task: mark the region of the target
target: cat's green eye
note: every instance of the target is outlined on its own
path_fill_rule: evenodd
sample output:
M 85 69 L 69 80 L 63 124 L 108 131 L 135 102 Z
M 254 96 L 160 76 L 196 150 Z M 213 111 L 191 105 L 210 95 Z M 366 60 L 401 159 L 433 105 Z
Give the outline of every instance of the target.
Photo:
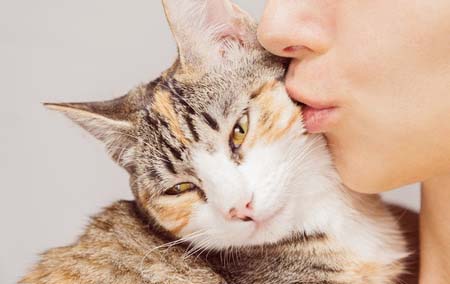
M 196 185 L 192 183 L 188 182 L 184 182 L 186 183 L 180 183 L 165 191 L 164 194 L 169 195 L 178 195 L 192 190 L 196 189 Z
M 248 114 L 244 114 L 238 121 L 235 125 L 233 129 L 231 134 L 230 143 L 231 145 L 233 150 L 238 149 L 243 143 L 248 133 L 249 125 L 249 119 Z

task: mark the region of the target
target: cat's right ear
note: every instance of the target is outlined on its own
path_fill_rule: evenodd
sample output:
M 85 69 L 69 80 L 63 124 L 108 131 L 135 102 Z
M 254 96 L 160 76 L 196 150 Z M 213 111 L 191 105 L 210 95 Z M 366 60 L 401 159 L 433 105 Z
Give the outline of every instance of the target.
M 105 144 L 108 151 L 115 161 L 126 168 L 127 164 L 126 158 L 127 152 L 131 150 L 135 142 L 132 135 L 133 126 L 132 122 L 128 120 L 129 115 L 126 113 L 127 107 L 123 105 L 123 99 L 118 99 L 101 102 L 77 103 L 44 103 L 44 106 L 51 110 L 55 110 L 65 115 L 90 133 Z
M 180 63 L 184 66 L 189 68 L 197 68 L 205 64 L 212 64 L 226 55 L 227 48 L 233 45 L 238 45 L 242 47 L 252 47 L 259 46 L 256 36 L 256 24 L 249 14 L 240 9 L 237 5 L 228 0 L 162 0 L 167 19 L 169 23 L 172 33 L 177 43 Z

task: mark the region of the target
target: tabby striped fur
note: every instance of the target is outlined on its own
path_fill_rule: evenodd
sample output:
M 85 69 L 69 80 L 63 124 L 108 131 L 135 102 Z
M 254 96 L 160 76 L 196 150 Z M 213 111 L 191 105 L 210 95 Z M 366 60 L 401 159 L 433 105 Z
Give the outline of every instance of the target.
M 352 193 L 341 185 L 322 137 L 305 133 L 301 119 L 301 109 L 286 95 L 283 80 L 287 61 L 265 52 L 256 41 L 256 26 L 249 16 L 227 0 L 164 0 L 166 14 L 178 45 L 179 57 L 173 66 L 152 82 L 137 87 L 121 98 L 105 102 L 46 104 L 50 108 L 62 112 L 106 144 L 109 153 L 115 161 L 129 172 L 131 188 L 135 197 L 135 202 L 118 202 L 95 217 L 81 238 L 73 245 L 48 251 L 37 266 L 20 283 L 222 283 L 224 279 L 230 283 L 371 283 L 384 284 L 393 283 L 403 269 L 402 260 L 407 254 L 403 237 L 393 216 L 376 196 L 364 196 Z M 244 116 L 248 116 L 249 130 L 240 148 L 231 147 L 230 137 L 238 120 Z M 194 189 L 178 195 L 168 195 L 166 191 L 178 183 L 194 183 Z M 167 250 L 163 244 L 170 241 L 180 244 Z M 235 218 L 232 212 L 247 212 L 245 217 Z M 185 250 L 200 257 L 183 257 Z

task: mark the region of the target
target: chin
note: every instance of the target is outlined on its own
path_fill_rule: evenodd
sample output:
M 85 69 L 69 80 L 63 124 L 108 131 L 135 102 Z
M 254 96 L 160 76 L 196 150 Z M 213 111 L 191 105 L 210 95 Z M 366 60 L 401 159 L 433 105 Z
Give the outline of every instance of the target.
M 261 223 L 251 222 L 231 222 L 224 219 L 210 223 L 211 227 L 201 226 L 195 226 L 196 229 L 191 228 L 187 234 L 195 234 L 195 232 L 207 232 L 197 238 L 190 240 L 195 246 L 207 249 L 220 250 L 232 248 L 236 248 L 251 247 L 277 243 L 287 238 L 292 235 L 293 229 L 288 226 L 287 215 L 283 214 L 285 212 L 281 212 L 269 221 Z
M 261 245 L 274 244 L 279 242 L 287 238 L 292 235 L 294 229 L 290 227 L 291 222 L 289 222 L 287 217 L 283 211 L 276 216 L 268 222 L 263 223 L 256 225 L 256 229 L 251 237 L 247 241 L 246 246 L 257 246 Z
M 384 176 L 378 174 L 378 169 L 374 169 L 368 166 L 358 166 L 364 164 L 365 161 L 361 160 L 358 164 L 354 161 L 343 161 L 338 159 L 336 162 L 336 167 L 344 185 L 348 188 L 354 191 L 361 193 L 372 194 L 379 193 L 386 190 L 393 188 L 393 187 L 386 184 Z M 380 165 L 379 170 L 384 168 Z M 386 167 L 385 163 L 384 167 Z

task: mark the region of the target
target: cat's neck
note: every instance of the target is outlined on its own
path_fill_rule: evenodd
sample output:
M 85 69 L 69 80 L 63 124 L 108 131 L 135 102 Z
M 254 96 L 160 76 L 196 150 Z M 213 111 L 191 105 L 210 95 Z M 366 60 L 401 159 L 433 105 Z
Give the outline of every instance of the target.
M 205 253 L 204 257 L 215 269 L 231 283 L 309 283 L 313 279 L 319 283 L 386 283 L 404 270 L 401 260 L 406 256 L 405 244 L 401 237 L 395 221 L 385 206 L 377 196 L 362 196 L 342 187 L 341 191 L 331 190 L 314 197 L 305 198 L 299 207 L 296 234 L 278 243 L 227 251 Z
M 397 221 L 392 213 L 378 195 L 370 195 L 357 193 L 344 186 L 338 174 L 329 151 L 319 146 L 325 145 L 325 141 L 317 138 L 322 136 L 311 136 L 310 139 L 316 143 L 313 151 L 308 158 L 310 162 L 301 169 L 297 169 L 299 174 L 296 181 L 296 188 L 292 188 L 295 200 L 291 206 L 295 207 L 293 231 L 308 235 L 319 233 L 325 234 L 329 240 L 333 242 L 333 248 L 349 251 L 355 258 L 366 262 L 391 263 L 407 256 L 406 245 Z
M 405 249 L 406 245 L 396 220 L 391 212 L 378 195 L 365 195 L 354 192 L 337 182 L 336 175 L 332 174 L 328 182 L 321 181 L 320 186 L 327 188 L 318 194 L 304 197 L 298 208 L 298 218 L 296 222 L 296 229 L 308 235 L 312 235 L 317 232 L 322 232 L 338 247 L 349 252 L 362 261 L 388 264 L 399 260 L 408 255 Z

